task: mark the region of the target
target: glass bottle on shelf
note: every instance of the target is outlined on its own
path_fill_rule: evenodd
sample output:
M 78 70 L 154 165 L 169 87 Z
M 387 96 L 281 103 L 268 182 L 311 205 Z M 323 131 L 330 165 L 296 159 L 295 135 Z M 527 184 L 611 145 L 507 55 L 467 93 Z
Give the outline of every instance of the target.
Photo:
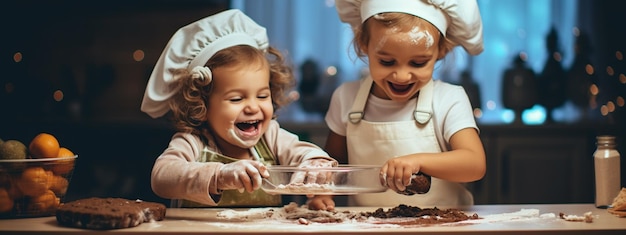
M 620 154 L 616 149 L 615 136 L 606 135 L 596 136 L 596 142 L 597 148 L 593 155 L 594 161 L 595 183 L 595 206 L 599 208 L 608 208 L 612 203 L 614 199 L 619 193 L 621 189 L 620 175 Z
M 549 56 L 543 69 L 538 78 L 538 88 L 539 96 L 538 103 L 542 105 L 546 108 L 546 123 L 551 123 L 555 122 L 553 116 L 553 111 L 564 104 L 567 98 L 566 93 L 567 84 L 566 77 L 566 73 L 561 63 L 561 55 L 558 46 L 558 35 L 556 29 L 553 27 L 547 37 L 546 44 L 546 48 Z
M 515 113 L 515 117 L 514 124 L 523 124 L 522 119 L 522 114 L 524 110 L 531 108 L 538 102 L 538 94 L 536 82 L 536 74 L 531 68 L 526 65 L 526 54 L 521 53 L 513 59 L 512 66 L 505 71 L 502 78 L 502 100 L 505 108 L 513 110 Z

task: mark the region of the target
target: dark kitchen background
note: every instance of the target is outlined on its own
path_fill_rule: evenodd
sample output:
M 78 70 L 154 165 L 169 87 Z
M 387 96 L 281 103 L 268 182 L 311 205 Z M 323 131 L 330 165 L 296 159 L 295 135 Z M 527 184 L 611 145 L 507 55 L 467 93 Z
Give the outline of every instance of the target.
M 145 86 L 153 66 L 170 37 L 178 28 L 211 14 L 233 7 L 241 9 L 267 28 L 272 44 L 286 51 L 292 61 L 300 85 L 296 89 L 299 99 L 278 114 L 283 127 L 316 144 L 323 145 L 327 130 L 322 118 L 331 92 L 339 83 L 363 76 L 363 64 L 350 55 L 349 41 L 351 34 L 336 16 L 332 0 L 299 1 L 279 0 L 113 0 L 100 2 L 71 0 L 57 1 L 24 0 L 1 3 L 2 45 L 0 49 L 0 139 L 17 139 L 27 144 L 38 132 L 47 132 L 56 136 L 62 144 L 80 156 L 65 201 L 92 196 L 128 198 L 167 202 L 152 193 L 149 179 L 153 160 L 166 148 L 173 131 L 165 119 L 151 119 L 139 109 Z M 488 159 L 488 172 L 483 180 L 469 184 L 477 204 L 510 203 L 573 203 L 593 201 L 593 155 L 596 135 L 608 134 L 617 136 L 620 153 L 626 153 L 625 99 L 626 95 L 626 65 L 623 57 L 626 52 L 625 2 L 615 0 L 479 1 L 485 27 L 485 53 L 472 59 L 460 51 L 451 62 L 439 64 L 438 78 L 464 86 L 472 99 Z M 624 162 L 622 158 L 622 185 L 625 185 Z

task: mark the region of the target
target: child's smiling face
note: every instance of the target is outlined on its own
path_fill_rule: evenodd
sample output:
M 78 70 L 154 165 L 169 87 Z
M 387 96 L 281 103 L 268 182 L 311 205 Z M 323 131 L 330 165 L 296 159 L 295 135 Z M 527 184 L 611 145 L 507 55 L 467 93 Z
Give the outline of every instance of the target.
M 439 56 L 439 43 L 440 35 L 436 28 L 426 22 L 420 25 L 402 28 L 399 26 L 386 26 L 382 23 L 374 19 L 369 19 L 369 41 L 367 45 L 363 50 L 367 55 L 370 71 L 372 78 L 376 85 L 373 90 L 373 94 L 380 98 L 403 102 L 413 98 L 424 85 L 431 80 L 435 64 Z
M 249 148 L 255 145 L 266 131 L 272 118 L 274 112 L 269 84 L 270 78 L 269 65 L 265 62 L 258 61 L 251 64 L 244 64 L 232 66 L 223 66 L 216 68 L 212 71 L 213 75 L 213 90 L 209 98 L 209 105 L 207 113 L 207 121 L 215 133 L 218 143 L 223 146 L 225 144 L 242 148 Z

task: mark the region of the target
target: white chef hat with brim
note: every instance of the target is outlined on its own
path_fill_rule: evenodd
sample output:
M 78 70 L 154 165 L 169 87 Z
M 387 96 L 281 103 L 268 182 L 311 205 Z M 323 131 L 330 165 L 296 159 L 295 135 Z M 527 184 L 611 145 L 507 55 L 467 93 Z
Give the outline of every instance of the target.
M 211 70 L 205 66 L 206 62 L 219 51 L 237 45 L 248 45 L 263 50 L 267 50 L 269 43 L 266 29 L 258 24 L 238 9 L 230 9 L 202 19 L 185 26 L 176 31 L 164 49 L 151 74 L 142 100 L 141 110 L 154 118 L 161 117 L 169 111 L 169 99 L 178 91 L 178 87 L 173 85 L 181 76 L 175 71 L 185 69 L 196 79 L 212 79 Z
M 483 50 L 482 22 L 478 6 L 476 0 L 336 0 L 335 5 L 341 21 L 349 23 L 354 30 L 358 29 L 362 23 L 369 18 L 377 14 L 391 12 L 396 12 L 410 14 L 421 18 L 431 23 L 445 36 L 453 42 L 461 46 L 470 54 L 475 55 L 480 54 Z

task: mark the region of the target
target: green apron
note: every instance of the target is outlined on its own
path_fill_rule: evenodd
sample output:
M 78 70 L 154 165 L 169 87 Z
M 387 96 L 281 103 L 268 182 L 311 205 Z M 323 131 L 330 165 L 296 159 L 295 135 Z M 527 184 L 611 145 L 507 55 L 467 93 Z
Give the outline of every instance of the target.
M 258 189 L 250 193 L 245 191 L 240 193 L 238 190 L 225 190 L 222 192 L 220 201 L 217 203 L 217 207 L 253 207 L 276 206 L 282 206 L 281 195 L 271 195 L 260 189 Z M 276 163 L 275 159 L 268 146 L 264 138 L 261 138 L 252 151 L 256 151 L 265 165 L 275 165 Z M 213 162 L 230 163 L 238 160 L 212 151 L 205 148 L 202 152 L 200 162 Z M 182 200 L 180 207 L 215 207 L 208 205 L 186 200 Z

